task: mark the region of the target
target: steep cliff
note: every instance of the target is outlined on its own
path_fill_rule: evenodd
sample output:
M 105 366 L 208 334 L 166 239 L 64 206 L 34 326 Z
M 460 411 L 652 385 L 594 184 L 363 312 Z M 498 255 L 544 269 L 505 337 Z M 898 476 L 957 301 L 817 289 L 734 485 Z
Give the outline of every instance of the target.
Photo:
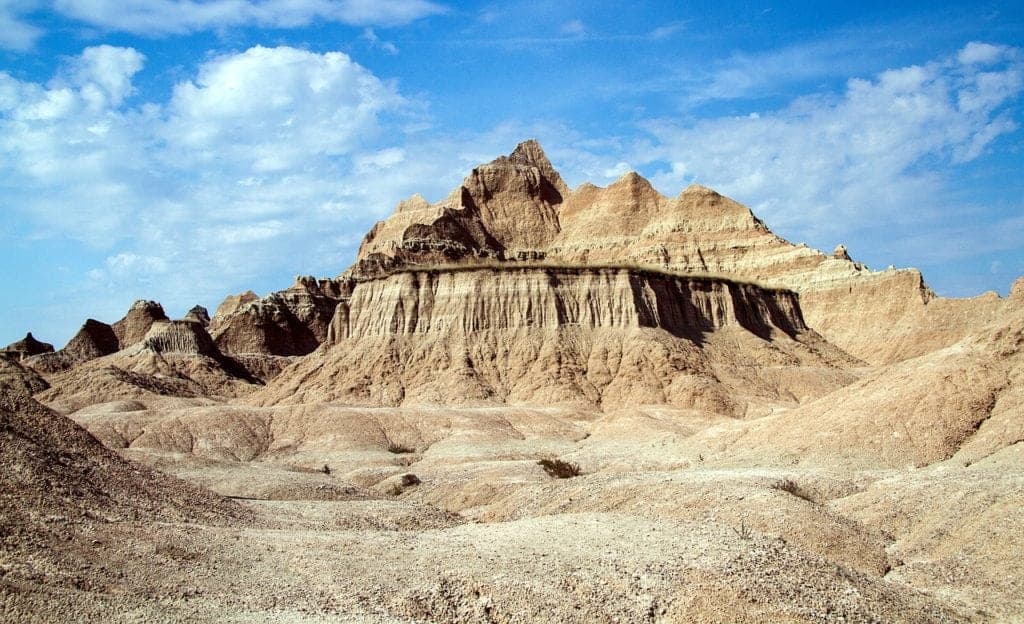
M 500 265 L 490 268 L 461 267 L 430 271 L 401 271 L 385 277 L 357 282 L 350 298 L 338 305 L 324 349 L 286 370 L 252 399 L 261 404 L 341 401 L 359 404 L 478 403 L 569 404 L 608 407 L 647 403 L 664 403 L 733 416 L 756 413 L 771 401 L 797 402 L 843 385 L 855 378 L 840 369 L 856 362 L 805 327 L 795 294 L 722 279 L 683 277 L 651 270 Z M 764 370 L 756 371 L 749 364 L 764 364 Z
M 476 168 L 446 200 L 432 206 L 418 196 L 400 204 L 394 215 L 374 226 L 363 242 L 356 262 L 346 275 L 357 277 L 376 276 L 409 266 L 545 259 L 572 265 L 635 264 L 686 273 L 718 275 L 798 291 L 806 320 L 832 342 L 859 358 L 876 363 L 891 362 L 946 346 L 981 327 L 997 313 L 1001 303 L 990 298 L 956 302 L 935 297 L 916 269 L 873 271 L 854 261 L 842 244 L 830 255 L 775 236 L 748 208 L 705 187 L 692 185 L 673 199 L 660 194 L 643 177 L 632 171 L 605 189 L 587 183 L 570 192 L 535 140 L 519 145 L 512 154 Z

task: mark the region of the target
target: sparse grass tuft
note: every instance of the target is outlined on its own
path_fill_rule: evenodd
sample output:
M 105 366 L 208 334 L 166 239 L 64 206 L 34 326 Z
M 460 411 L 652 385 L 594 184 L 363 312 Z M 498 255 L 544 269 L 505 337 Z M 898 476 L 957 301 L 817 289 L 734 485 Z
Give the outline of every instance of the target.
M 783 491 L 791 495 L 812 503 L 817 503 L 810 494 L 804 490 L 793 480 L 789 478 L 785 478 L 771 485 L 772 489 Z
M 421 480 L 414 474 L 410 473 L 402 474 L 399 480 L 391 484 L 387 491 L 390 495 L 397 496 L 404 492 L 406 488 L 421 484 Z
M 537 462 L 550 476 L 562 479 L 576 477 L 582 474 L 580 467 L 574 463 L 564 461 L 560 459 L 542 459 Z
M 732 527 L 733 531 L 738 535 L 741 540 L 747 541 L 751 540 L 753 536 L 752 531 L 749 526 L 745 524 L 745 519 L 741 519 L 741 523 L 739 528 Z

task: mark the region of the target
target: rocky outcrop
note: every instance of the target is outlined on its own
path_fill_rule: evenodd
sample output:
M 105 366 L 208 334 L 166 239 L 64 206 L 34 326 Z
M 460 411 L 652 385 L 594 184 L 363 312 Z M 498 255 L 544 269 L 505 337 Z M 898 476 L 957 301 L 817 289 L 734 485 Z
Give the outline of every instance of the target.
M 11 359 L 21 360 L 31 356 L 47 353 L 52 353 L 54 349 L 53 345 L 48 343 L 44 343 L 34 338 L 30 331 L 24 339 L 8 345 L 1 350 L 0 353 Z
M 641 176 L 631 171 L 605 189 L 587 183 L 570 192 L 535 140 L 519 145 L 512 154 L 476 168 L 450 197 L 432 206 L 418 196 L 400 204 L 394 215 L 375 225 L 363 242 L 356 262 L 346 275 L 359 279 L 380 276 L 404 267 L 542 260 L 589 266 L 633 264 L 698 275 L 716 275 L 799 292 L 806 320 L 831 341 L 858 357 L 877 364 L 910 357 L 954 342 L 983 326 L 995 304 L 986 300 L 954 303 L 935 297 L 915 269 L 874 271 L 852 260 L 844 244 L 829 255 L 774 235 L 748 208 L 705 187 L 692 185 L 673 198 L 661 195 Z
M 221 355 L 210 336 L 199 322 L 187 320 L 173 321 L 156 321 L 141 342 L 142 347 L 158 353 L 176 353 L 198 355 L 202 355 L 215 358 Z
M 155 301 L 139 300 L 133 303 L 125 317 L 110 326 L 117 337 L 119 346 L 122 349 L 139 342 L 145 337 L 154 322 L 168 319 L 161 305 Z
M 378 276 L 396 266 L 443 263 L 484 258 L 538 259 L 559 233 L 559 208 L 571 192 L 535 140 L 519 144 L 511 154 L 475 168 L 459 187 L 443 201 L 431 206 L 418 195 L 401 203 L 392 217 L 376 225 L 364 239 L 356 263 L 346 275 L 355 277 Z
M 32 368 L 44 374 L 51 374 L 67 370 L 84 362 L 117 352 L 120 348 L 118 337 L 111 326 L 94 319 L 87 319 L 80 329 L 72 338 L 65 347 L 53 353 L 39 355 L 26 360 L 26 364 Z
M 51 374 L 67 370 L 85 362 L 114 353 L 142 341 L 155 321 L 168 320 L 160 303 L 138 299 L 131 307 L 125 317 L 111 325 L 89 318 L 65 347 L 58 351 L 30 358 L 25 362 L 32 368 L 45 374 Z
M 839 368 L 853 363 L 850 357 L 826 343 L 804 325 L 795 294 L 727 280 L 678 276 L 652 270 L 503 265 L 490 268 L 468 267 L 431 271 L 405 270 L 386 277 L 358 282 L 349 299 L 338 304 L 325 349 L 291 366 L 252 399 L 260 404 L 336 401 L 359 404 L 407 405 L 448 403 L 489 404 L 565 404 L 606 408 L 643 404 L 667 404 L 732 416 L 754 413 L 772 400 L 801 400 L 791 390 L 808 397 L 840 386 L 854 379 Z M 771 363 L 773 378 L 759 378 L 749 365 L 753 362 Z
M 329 324 L 339 301 L 351 291 L 350 279 L 320 280 L 310 277 L 297 277 L 295 283 L 288 289 L 259 298 L 250 292 L 228 298 L 219 307 L 209 325 L 209 330 L 221 352 L 235 355 L 258 354 L 281 356 L 293 356 L 304 355 L 316 349 L 326 338 Z
M 196 305 L 187 312 L 183 319 L 200 323 L 204 328 L 208 326 L 211 320 L 208 310 L 204 306 Z

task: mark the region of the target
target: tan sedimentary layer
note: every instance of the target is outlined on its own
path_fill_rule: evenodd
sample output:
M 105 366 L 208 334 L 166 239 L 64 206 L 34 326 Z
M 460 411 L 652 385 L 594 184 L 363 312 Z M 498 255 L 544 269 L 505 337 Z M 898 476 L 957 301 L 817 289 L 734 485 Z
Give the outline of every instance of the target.
M 551 329 L 569 326 L 584 328 L 660 328 L 676 335 L 691 335 L 728 326 L 740 326 L 756 333 L 769 334 L 776 330 L 791 336 L 806 330 L 794 292 L 762 289 L 758 286 L 710 278 L 680 277 L 648 271 L 608 268 L 513 267 L 450 271 L 408 271 L 358 284 L 349 301 L 341 303 L 330 326 L 328 343 L 344 339 L 395 334 L 525 328 Z
M 855 363 L 804 326 L 794 293 L 712 278 L 680 277 L 653 271 L 605 268 L 519 268 L 481 269 L 464 267 L 453 271 L 405 271 L 357 283 L 349 300 L 338 305 L 325 348 L 285 371 L 252 399 L 259 404 L 329 401 L 390 405 L 453 403 L 551 403 L 609 407 L 630 404 L 665 403 L 740 417 L 770 401 L 794 402 L 797 396 L 816 396 L 856 378 L 837 369 Z M 755 361 L 766 367 L 758 372 L 749 367 Z M 781 388 L 800 387 L 796 394 Z
M 394 215 L 374 226 L 365 238 L 355 264 L 346 274 L 354 276 L 385 273 L 397 267 L 499 259 L 503 261 L 544 259 L 572 264 L 636 263 L 685 273 L 722 275 L 798 291 L 806 321 L 829 340 L 855 356 L 873 363 L 888 363 L 947 346 L 984 326 L 999 311 L 999 301 L 990 297 L 972 300 L 937 299 L 914 268 L 873 271 L 853 260 L 843 244 L 830 255 L 785 240 L 772 233 L 748 208 L 707 188 L 694 184 L 672 199 L 660 194 L 643 178 L 632 171 L 605 189 L 587 183 L 570 192 L 536 141 L 526 141 L 509 156 L 475 168 L 459 188 L 443 201 L 431 205 L 419 195 L 399 204 Z

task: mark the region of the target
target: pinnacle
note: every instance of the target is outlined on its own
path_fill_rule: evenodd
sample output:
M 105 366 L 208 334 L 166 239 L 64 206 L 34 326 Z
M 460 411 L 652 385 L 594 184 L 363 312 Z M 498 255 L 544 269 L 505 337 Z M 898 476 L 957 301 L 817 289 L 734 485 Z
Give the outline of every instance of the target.
M 539 168 L 551 168 L 552 166 L 539 142 L 535 139 L 531 138 L 518 144 L 509 157 L 510 160 L 524 164 L 536 166 Z

